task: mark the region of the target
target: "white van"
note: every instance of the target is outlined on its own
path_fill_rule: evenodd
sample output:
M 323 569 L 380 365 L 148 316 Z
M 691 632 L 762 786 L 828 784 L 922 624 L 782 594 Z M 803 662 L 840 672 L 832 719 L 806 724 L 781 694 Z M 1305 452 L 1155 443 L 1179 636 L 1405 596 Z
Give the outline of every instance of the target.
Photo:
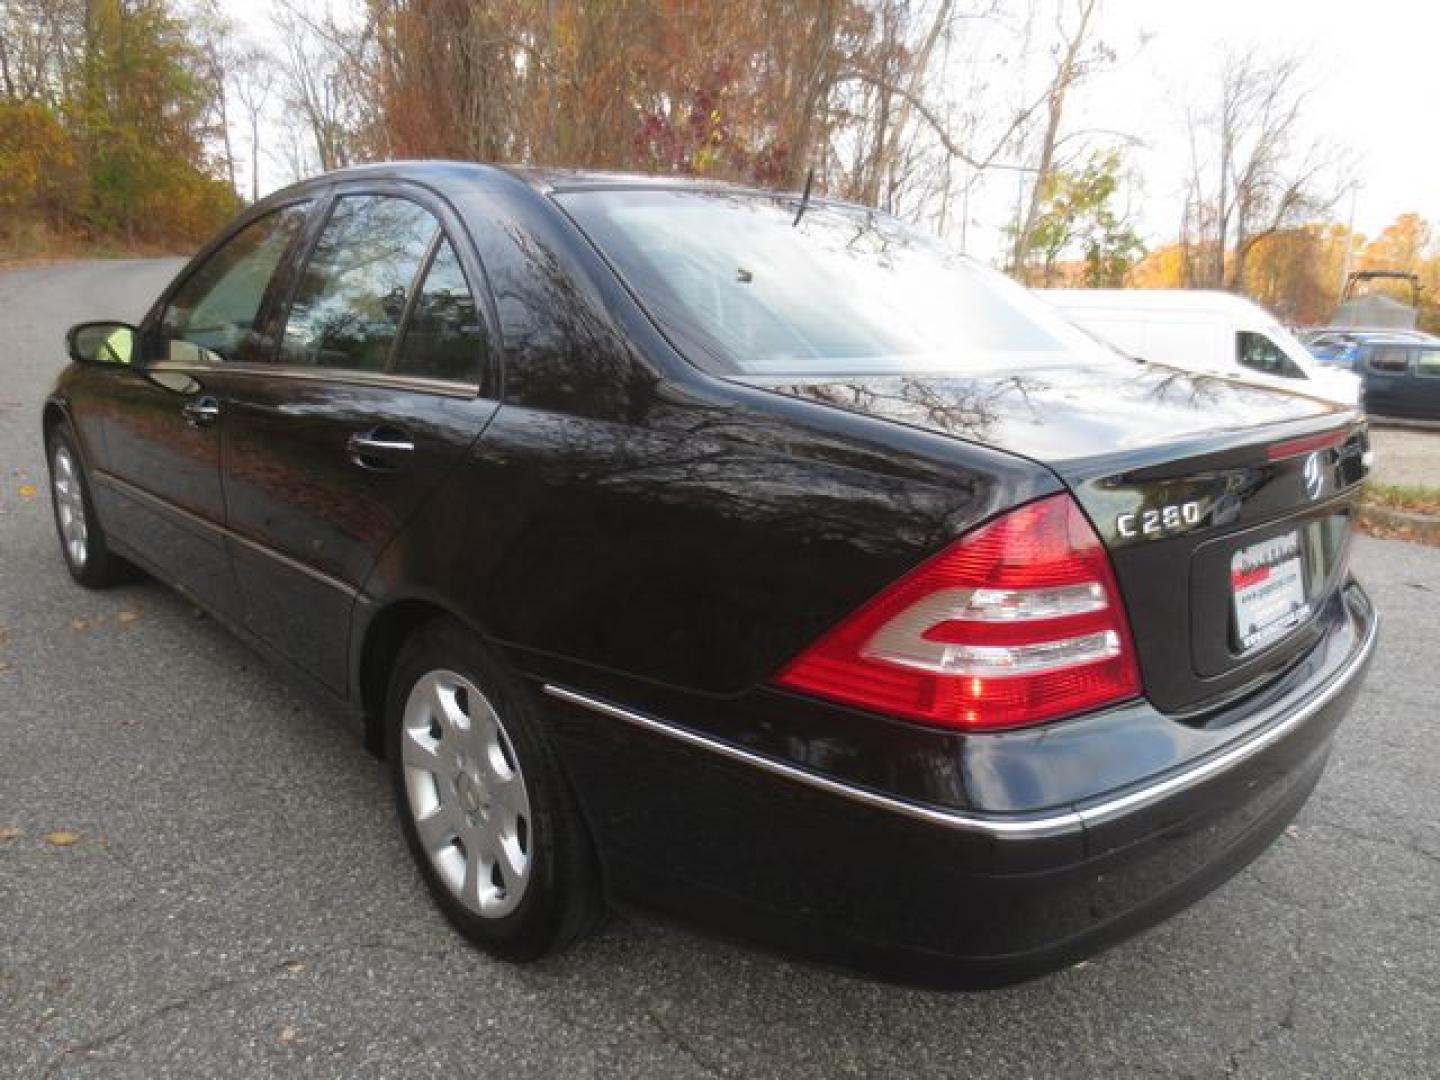
M 1218 291 L 1180 290 L 1110 290 L 1054 289 L 1035 291 L 1073 322 L 1130 355 L 1194 371 L 1245 379 L 1351 405 L 1359 403 L 1360 381 L 1353 373 L 1321 366 L 1295 337 L 1262 307 L 1241 297 Z

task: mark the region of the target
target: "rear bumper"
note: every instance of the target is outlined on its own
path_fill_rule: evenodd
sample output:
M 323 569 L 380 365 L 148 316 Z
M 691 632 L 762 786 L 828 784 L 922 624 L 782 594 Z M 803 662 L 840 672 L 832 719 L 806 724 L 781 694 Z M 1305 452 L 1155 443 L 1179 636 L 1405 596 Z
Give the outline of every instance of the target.
M 566 688 L 546 686 L 557 707 L 557 729 L 616 898 L 684 913 L 714 927 L 800 954 L 911 981 L 954 986 L 998 985 L 1064 966 L 1160 920 L 1214 888 L 1264 850 L 1294 816 L 1321 775 L 1335 730 L 1358 690 L 1376 641 L 1376 616 L 1362 591 L 1352 584 L 1343 597 L 1344 618 L 1326 643 L 1341 654 L 1280 696 L 1233 705 L 1228 721 L 1246 733 L 1205 756 L 1126 786 L 1036 813 L 992 814 L 925 804 L 839 780 Z

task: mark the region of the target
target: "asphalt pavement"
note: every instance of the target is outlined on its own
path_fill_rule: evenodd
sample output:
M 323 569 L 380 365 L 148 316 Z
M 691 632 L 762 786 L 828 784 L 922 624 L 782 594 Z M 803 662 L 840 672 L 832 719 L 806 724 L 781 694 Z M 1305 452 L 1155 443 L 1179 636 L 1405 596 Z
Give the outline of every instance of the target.
M 524 969 L 489 961 L 451 932 L 429 905 L 398 833 L 382 769 L 323 708 L 166 588 L 147 582 L 92 594 L 70 583 L 54 539 L 39 432 L 39 405 L 62 360 L 64 326 L 87 317 L 137 317 L 177 266 L 173 260 L 85 262 L 0 272 L 0 1077 L 540 1077 L 1141 1076 L 1408 1077 L 1440 1075 L 1440 550 L 1361 538 L 1355 562 L 1385 619 L 1377 661 L 1319 788 L 1288 836 L 1227 886 L 1165 925 L 1082 965 L 1021 987 L 978 995 L 924 993 L 798 964 L 643 917 L 622 917 L 570 954 Z
M 1399 422 L 1382 419 L 1371 426 L 1371 441 L 1375 456 L 1373 479 L 1386 484 L 1434 488 L 1440 488 L 1440 423 L 1405 421 Z

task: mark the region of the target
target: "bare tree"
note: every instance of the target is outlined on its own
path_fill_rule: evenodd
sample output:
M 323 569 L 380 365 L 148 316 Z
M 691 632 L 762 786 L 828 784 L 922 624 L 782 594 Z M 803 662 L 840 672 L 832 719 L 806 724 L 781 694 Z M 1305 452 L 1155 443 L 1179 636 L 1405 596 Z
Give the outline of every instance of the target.
M 261 157 L 261 121 L 272 94 L 277 73 L 273 57 L 260 46 L 250 43 L 235 51 L 229 75 L 235 95 L 245 116 L 249 141 L 251 203 L 259 200 L 259 168 Z
M 1033 198 L 1044 186 L 1030 178 L 1057 167 L 1066 94 L 1109 55 L 1093 38 L 1099 0 L 1029 0 L 1056 21 L 1055 72 L 1043 87 L 1029 85 L 1017 98 L 1012 63 L 1029 61 L 1005 0 L 728 0 L 725 4 L 638 0 L 366 0 L 354 18 L 335 19 L 323 8 L 278 0 L 282 98 L 321 169 L 372 156 L 433 156 L 701 174 L 798 187 L 813 168 L 819 190 L 855 198 L 908 217 L 947 223 L 952 198 L 961 202 L 960 227 L 966 228 L 970 194 L 991 170 L 1016 172 Z M 293 148 L 294 139 L 284 134 L 271 142 Z M 1016 219 L 1034 223 L 1034 206 Z
M 213 135 L 219 141 L 224 168 L 231 188 L 237 191 L 235 156 L 232 141 L 228 73 L 236 60 L 235 23 L 221 12 L 215 0 L 204 0 L 196 5 L 190 20 L 190 30 L 195 39 L 203 65 L 200 75 L 211 87 L 209 120 Z
M 1295 54 L 1272 57 L 1254 49 L 1225 56 L 1218 102 L 1213 112 L 1186 111 L 1192 158 L 1181 237 L 1187 284 L 1243 290 L 1248 258 L 1257 243 L 1306 218 L 1329 211 L 1341 190 L 1333 180 L 1341 151 L 1318 140 L 1303 142 L 1299 124 L 1310 93 L 1304 79 L 1304 59 Z
M 970 192 L 989 171 L 1030 173 L 1032 166 L 1006 159 L 1015 152 L 1018 136 L 1026 130 L 1045 101 L 1043 94 L 1009 107 L 996 103 L 996 87 L 987 84 L 982 72 L 991 61 L 994 45 L 986 31 L 1008 33 L 997 0 L 965 5 L 943 2 L 931 7 L 893 0 L 876 6 L 877 32 L 869 46 L 846 58 L 835 78 L 830 110 L 831 147 L 828 157 L 840 193 L 913 218 L 929 218 L 942 228 L 949 217 L 956 163 L 963 167 L 961 226 L 965 227 Z
M 34 101 L 53 107 L 66 99 L 73 88 L 70 83 L 79 67 L 78 58 L 83 50 L 87 6 L 85 0 L 5 0 L 0 6 L 0 95 L 11 101 Z
M 284 44 L 279 62 L 283 100 L 293 120 L 304 128 L 321 170 L 328 171 L 350 164 L 354 157 L 365 110 L 373 104 L 373 88 L 367 84 L 361 67 L 366 40 L 366 25 L 354 31 L 341 24 L 327 7 L 317 14 L 290 0 L 279 0 L 273 22 Z
M 1099 0 L 1073 0 L 1072 18 L 1067 18 L 1068 2 L 1057 0 L 1054 20 L 1057 42 L 1053 51 L 1055 65 L 1044 94 L 1045 120 L 1029 190 L 1015 228 L 1010 263 L 1013 272 L 1024 275 L 1026 254 L 1032 249 L 1034 234 L 1042 203 L 1056 167 L 1056 158 L 1068 96 L 1079 83 L 1100 66 L 1114 59 L 1113 53 L 1104 44 L 1091 41 Z

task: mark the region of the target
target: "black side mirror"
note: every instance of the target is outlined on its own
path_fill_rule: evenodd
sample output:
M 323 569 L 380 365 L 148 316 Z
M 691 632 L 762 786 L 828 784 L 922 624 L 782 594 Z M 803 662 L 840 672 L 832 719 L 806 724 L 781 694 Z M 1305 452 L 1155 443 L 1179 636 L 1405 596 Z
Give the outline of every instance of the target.
M 139 335 L 136 328 L 126 323 L 115 321 L 94 321 L 77 324 L 67 332 L 66 339 L 69 356 L 74 362 L 82 364 L 110 364 L 131 365 L 136 357 Z

